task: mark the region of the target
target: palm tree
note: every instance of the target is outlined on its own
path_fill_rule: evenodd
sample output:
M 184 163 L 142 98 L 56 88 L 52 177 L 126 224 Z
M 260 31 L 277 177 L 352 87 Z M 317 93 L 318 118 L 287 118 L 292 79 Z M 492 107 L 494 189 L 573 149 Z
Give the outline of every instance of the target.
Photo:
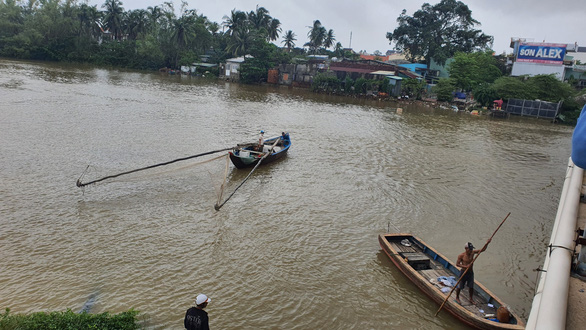
M 308 46 L 313 53 L 315 54 L 319 48 L 323 45 L 324 40 L 327 34 L 325 27 L 324 28 L 319 20 L 315 20 L 313 23 L 313 26 L 309 27 L 310 31 L 308 32 L 308 36 L 309 42 L 304 45 Z
M 247 20 L 247 16 L 244 12 L 233 9 L 230 16 L 223 16 L 224 21 L 222 25 L 228 28 L 227 34 L 231 36 L 233 35 L 235 31 L 244 29 L 246 25 Z
M 288 52 L 291 52 L 291 49 L 295 47 L 296 36 L 294 32 L 291 30 L 287 30 L 289 31 L 286 31 L 282 42 L 288 50 Z
M 337 42 L 334 49 L 334 52 L 337 57 L 343 57 L 344 55 L 344 50 L 341 43 L 339 42 Z
M 279 20 L 275 18 L 273 18 L 268 25 L 268 41 L 274 41 L 278 39 L 279 35 L 279 34 L 282 30 L 280 27 L 281 24 Z
M 228 43 L 226 51 L 230 53 L 234 56 L 245 55 L 250 47 L 254 40 L 253 35 L 244 31 L 235 31 Z
M 148 15 L 146 10 L 140 9 L 130 11 L 126 17 L 125 24 L 126 34 L 127 32 L 129 40 L 135 40 L 146 32 L 147 28 L 148 20 Z
M 105 26 L 111 31 L 117 41 L 122 37 L 122 25 L 124 10 L 122 6 L 122 2 L 118 0 L 105 0 L 107 1 L 101 6 L 106 9 L 104 19 Z
M 96 5 L 90 7 L 87 3 L 82 3 L 77 10 L 77 17 L 80 23 L 80 27 L 79 36 L 84 35 L 89 38 L 92 37 L 98 37 L 101 33 L 99 26 L 96 22 L 100 20 L 101 16 L 101 12 L 98 10 Z
M 214 36 L 218 33 L 220 26 L 217 22 L 213 22 L 209 21 L 207 23 L 207 28 L 210 33 Z
M 199 53 L 203 53 L 207 48 L 211 46 L 215 32 L 216 34 L 220 26 L 214 22 L 210 22 L 207 17 L 201 14 L 197 15 L 194 11 L 194 18 L 191 30 L 194 38 L 193 41 L 194 50 L 198 51 Z
M 87 13 L 90 24 L 90 35 L 95 38 L 99 38 L 101 34 L 101 32 L 100 25 L 97 23 L 101 21 L 102 17 L 102 12 L 98 10 L 97 5 L 95 5 L 88 8 L 88 12 Z
M 173 27 L 171 36 L 173 41 L 177 45 L 179 49 L 182 49 L 189 44 L 191 40 L 196 36 L 193 31 L 194 17 L 190 15 L 184 15 L 172 21 Z
M 263 7 L 259 8 L 257 4 L 256 11 L 251 11 L 247 16 L 248 21 L 249 21 L 254 28 L 258 30 L 262 28 L 268 28 L 271 17 L 267 14 L 270 12 Z
M 323 46 L 327 49 L 333 46 L 336 39 L 335 38 L 334 33 L 332 29 L 329 29 L 325 37 L 323 42 Z
M 158 23 L 159 20 L 162 15 L 162 12 L 160 7 L 156 6 L 152 7 L 153 6 L 149 6 L 147 9 L 147 14 L 149 18 L 149 31 L 153 31 Z

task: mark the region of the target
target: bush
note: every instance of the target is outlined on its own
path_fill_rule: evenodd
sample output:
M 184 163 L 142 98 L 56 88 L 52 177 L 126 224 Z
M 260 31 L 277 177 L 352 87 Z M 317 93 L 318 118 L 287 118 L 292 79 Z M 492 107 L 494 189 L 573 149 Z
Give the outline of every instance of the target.
M 19 329 L 19 330 L 36 329 L 112 329 L 132 330 L 140 328 L 137 321 L 138 311 L 131 310 L 113 315 L 106 312 L 101 314 L 75 313 L 70 310 L 63 312 L 38 312 L 30 314 L 10 314 L 10 310 L 7 308 L 5 313 L 0 313 L 0 329 L 6 330 Z
M 424 90 L 425 92 L 426 85 L 425 81 L 421 81 L 417 79 L 410 78 L 405 78 L 407 79 L 404 79 L 401 88 L 402 86 L 402 91 L 410 97 L 413 98 L 420 100 L 422 97 Z
M 344 90 L 346 94 L 350 94 L 353 93 L 354 80 L 352 80 L 350 76 L 346 76 L 344 83 Z
M 318 73 L 314 78 L 311 85 L 311 90 L 315 92 L 324 92 L 328 93 L 335 92 L 339 92 L 341 89 L 341 85 L 342 85 L 341 81 L 334 76 L 328 75 L 329 74 Z
M 433 91 L 436 93 L 438 102 L 439 101 L 446 102 L 449 102 L 453 100 L 453 92 L 456 90 L 454 82 L 450 79 L 449 78 L 447 79 L 440 79 L 440 81 L 433 87 Z
M 492 89 L 492 85 L 484 83 L 476 87 L 473 91 L 473 95 L 476 101 L 482 106 L 490 107 L 493 103 L 494 100 L 498 99 L 496 92 Z

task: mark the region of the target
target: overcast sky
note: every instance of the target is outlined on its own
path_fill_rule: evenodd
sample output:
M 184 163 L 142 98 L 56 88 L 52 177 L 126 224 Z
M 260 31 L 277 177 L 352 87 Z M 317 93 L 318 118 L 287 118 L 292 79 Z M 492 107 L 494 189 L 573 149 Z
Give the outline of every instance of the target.
M 343 47 L 351 47 L 357 51 L 364 50 L 372 54 L 376 49 L 383 53 L 392 48 L 385 36 L 387 32 L 392 32 L 397 26 L 397 19 L 404 8 L 410 16 L 416 11 L 420 9 L 423 3 L 437 4 L 440 0 L 423 1 L 413 0 L 371 0 L 367 1 L 349 0 L 213 0 L 200 1 L 193 0 L 187 1 L 189 9 L 195 9 L 210 20 L 222 24 L 224 15 L 229 15 L 232 9 L 248 12 L 255 9 L 257 5 L 266 8 L 271 16 L 280 20 L 282 31 L 293 30 L 297 37 L 296 46 L 301 47 L 307 40 L 307 33 L 314 20 L 319 20 L 325 28 L 333 30 L 337 41 L 342 43 Z M 481 23 L 479 27 L 484 33 L 494 37 L 493 49 L 498 53 L 511 52 L 510 43 L 511 37 L 517 37 L 531 39 L 536 42 L 567 43 L 577 42 L 580 46 L 586 46 L 586 31 L 583 27 L 586 19 L 586 1 L 579 0 L 463 0 L 472 12 L 472 17 Z M 163 4 L 163 0 L 122 0 L 124 10 L 140 9 Z M 89 5 L 97 5 L 101 11 L 104 0 L 88 0 Z M 177 12 L 181 6 L 181 0 L 172 0 Z

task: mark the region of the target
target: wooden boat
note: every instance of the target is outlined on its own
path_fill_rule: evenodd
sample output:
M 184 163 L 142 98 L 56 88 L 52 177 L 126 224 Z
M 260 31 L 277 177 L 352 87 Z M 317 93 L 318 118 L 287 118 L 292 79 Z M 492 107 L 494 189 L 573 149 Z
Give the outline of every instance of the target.
M 265 140 L 264 146 L 262 151 L 256 150 L 257 145 L 253 144 L 239 145 L 231 151 L 229 153 L 230 158 L 235 167 L 240 169 L 255 166 L 261 158 L 270 152 L 263 160 L 261 164 L 268 164 L 285 156 L 291 144 L 291 141 L 288 133 L 283 133 L 282 135 Z
M 460 276 L 460 271 L 455 265 L 420 239 L 410 234 L 380 234 L 379 241 L 381 247 L 395 265 L 417 286 L 439 306 L 443 303 Z M 520 318 L 508 309 L 509 323 L 499 322 L 496 315 L 506 310 L 498 308 L 506 305 L 491 292 L 477 281 L 475 281 L 473 298 L 476 305 L 470 303 L 468 289 L 464 288 L 460 294 L 461 304 L 455 301 L 455 291 L 442 308 L 468 325 L 478 329 L 524 329 L 524 325 Z

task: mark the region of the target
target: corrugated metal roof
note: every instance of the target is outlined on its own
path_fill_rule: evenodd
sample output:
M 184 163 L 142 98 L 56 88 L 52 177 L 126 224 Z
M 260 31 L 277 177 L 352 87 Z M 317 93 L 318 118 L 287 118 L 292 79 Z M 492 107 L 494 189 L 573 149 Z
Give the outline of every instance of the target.
M 377 71 L 371 72 L 371 74 L 380 75 L 395 75 L 395 72 L 393 71 L 384 71 L 381 70 Z
M 210 67 L 214 67 L 218 65 L 217 64 L 207 63 L 192 63 L 192 66 Z
M 253 58 L 253 56 L 249 55 L 244 55 L 244 56 L 233 58 L 227 59 L 226 62 L 236 63 L 240 63 L 244 62 L 246 58 Z
M 330 70 L 334 71 L 347 72 L 367 73 L 371 73 L 376 71 L 374 70 L 365 69 L 359 68 L 341 67 L 334 67 L 330 66 Z

